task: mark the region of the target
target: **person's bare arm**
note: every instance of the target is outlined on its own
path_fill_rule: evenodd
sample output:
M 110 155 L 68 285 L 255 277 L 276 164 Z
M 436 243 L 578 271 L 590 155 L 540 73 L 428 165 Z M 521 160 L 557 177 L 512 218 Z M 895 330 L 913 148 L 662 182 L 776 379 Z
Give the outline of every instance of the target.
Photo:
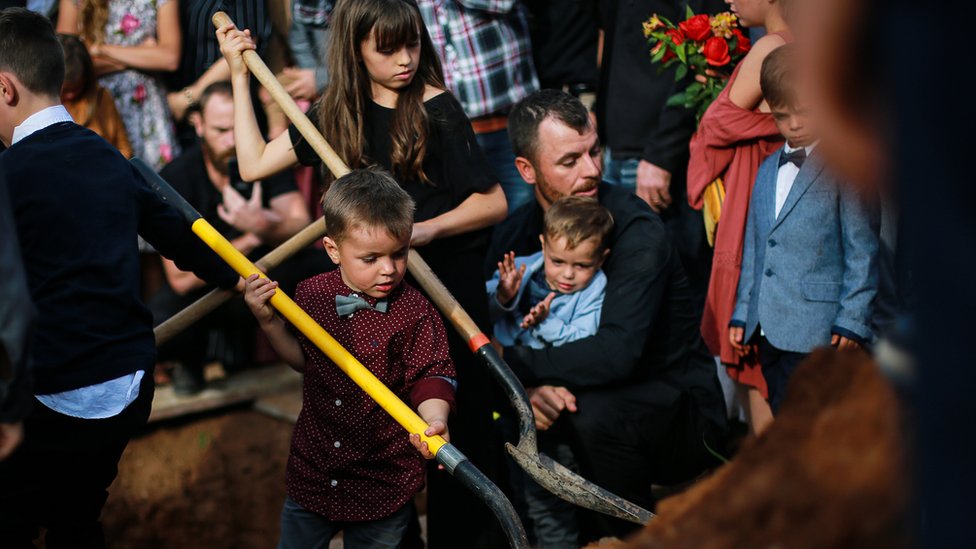
M 276 293 L 278 283 L 254 274 L 245 280 L 245 302 L 257 319 L 260 326 L 280 358 L 297 371 L 304 372 L 306 361 L 300 344 L 297 339 L 287 328 L 284 319 L 277 315 L 269 303 L 270 298 Z
M 184 295 L 194 290 L 204 287 L 207 283 L 198 277 L 192 272 L 180 270 L 173 261 L 165 257 L 161 257 L 163 264 L 164 275 L 173 291 L 179 295 Z M 247 233 L 237 238 L 232 240 L 231 244 L 242 253 L 247 255 L 263 243 L 258 237 L 251 233 Z
M 137 46 L 127 46 L 103 44 L 97 44 L 90 47 L 90 51 L 93 55 L 105 57 L 122 64 L 129 68 L 151 71 L 174 71 L 179 67 L 181 46 L 181 32 L 179 24 L 178 1 L 171 1 L 157 7 L 157 18 L 156 39 L 147 41 Z
M 254 111 L 250 89 L 250 75 L 242 57 L 244 51 L 256 49 L 249 30 L 240 31 L 233 25 L 225 25 L 216 31 L 223 55 L 229 66 L 233 90 L 236 149 L 241 177 L 248 181 L 260 180 L 297 164 L 298 158 L 295 152 L 288 132 L 284 132 L 270 142 L 266 142 L 259 128 Z
M 739 72 L 729 91 L 729 99 L 742 109 L 753 110 L 757 108 L 762 101 L 762 94 L 760 86 L 760 74 L 762 64 L 768 54 L 775 49 L 785 44 L 784 39 L 778 35 L 767 35 L 760 39 L 745 56 L 741 63 L 742 67 Z
M 450 406 L 448 402 L 444 400 L 436 398 L 431 398 L 419 404 L 418 409 L 419 414 L 429 426 L 425 431 L 424 435 L 431 436 L 439 435 L 449 442 L 450 438 L 447 423 L 450 410 Z M 434 459 L 435 456 L 430 451 L 426 442 L 422 442 L 417 434 L 409 434 L 410 443 L 427 459 Z
M 466 233 L 494 225 L 504 220 L 507 214 L 507 202 L 500 185 L 497 183 L 484 193 L 474 193 L 455 208 L 436 217 L 415 224 L 411 241 L 413 246 L 422 246 L 436 239 Z
M 260 235 L 264 241 L 270 244 L 279 244 L 292 237 L 312 222 L 304 199 L 299 192 L 295 191 L 282 194 L 270 200 L 270 209 L 277 214 L 281 221 L 273 226 L 269 231 Z
M 225 59 L 221 58 L 212 64 L 196 81 L 180 90 L 171 92 L 167 96 L 167 101 L 174 118 L 181 120 L 185 117 L 191 106 L 197 102 L 205 89 L 211 84 L 215 82 L 228 80 L 230 76 L 230 70 Z

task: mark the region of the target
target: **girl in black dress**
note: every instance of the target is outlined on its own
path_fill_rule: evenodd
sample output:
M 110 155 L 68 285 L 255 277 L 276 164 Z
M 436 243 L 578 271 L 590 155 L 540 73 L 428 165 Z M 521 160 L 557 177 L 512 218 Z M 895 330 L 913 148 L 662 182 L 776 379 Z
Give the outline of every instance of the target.
M 331 81 L 321 100 L 308 114 L 350 169 L 379 164 L 391 172 L 418 204 L 411 243 L 484 332 L 489 328 L 486 294 L 481 270 L 492 226 L 505 218 L 507 207 L 503 192 L 479 148 L 469 122 L 456 99 L 444 88 L 442 70 L 418 9 L 403 0 L 339 0 L 332 15 L 327 57 Z M 250 98 L 249 75 L 240 54 L 255 47 L 249 33 L 228 25 L 217 30 L 223 53 L 231 68 L 235 107 L 235 137 L 240 170 L 244 180 L 256 180 L 298 164 L 312 165 L 321 161 L 294 127 L 267 143 L 259 131 Z M 458 373 L 458 417 L 451 420 L 451 440 L 492 478 L 500 467 L 491 435 L 491 383 L 486 369 L 476 361 L 464 341 L 449 327 L 451 351 Z M 494 537 L 484 533 L 494 525 L 494 518 L 443 473 L 429 475 L 430 497 L 428 512 L 430 546 L 478 547 Z

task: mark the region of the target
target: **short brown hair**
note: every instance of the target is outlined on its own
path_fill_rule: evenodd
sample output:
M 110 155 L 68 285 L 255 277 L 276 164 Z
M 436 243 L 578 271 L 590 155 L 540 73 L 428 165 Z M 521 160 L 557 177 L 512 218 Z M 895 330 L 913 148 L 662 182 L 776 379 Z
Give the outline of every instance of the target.
M 29 92 L 53 98 L 59 98 L 64 79 L 65 63 L 63 50 L 50 21 L 44 16 L 19 7 L 13 7 L 0 10 L 0 71 L 12 72 Z
M 559 199 L 550 206 L 545 215 L 544 222 L 544 234 L 546 239 L 565 238 L 569 249 L 573 249 L 589 239 L 596 238 L 599 242 L 597 252 L 602 252 L 610 247 L 610 241 L 615 223 L 609 211 L 595 200 L 591 198 L 577 196 L 567 196 Z
M 359 169 L 348 173 L 332 183 L 322 200 L 324 218 L 329 236 L 338 243 L 354 228 L 383 228 L 396 238 L 409 237 L 412 231 L 415 205 L 412 199 L 387 172 L 377 169 Z
M 761 68 L 760 81 L 761 90 L 764 98 L 770 106 L 794 106 L 796 101 L 795 80 L 795 54 L 794 47 L 788 44 L 779 47 L 770 52 L 764 60 Z

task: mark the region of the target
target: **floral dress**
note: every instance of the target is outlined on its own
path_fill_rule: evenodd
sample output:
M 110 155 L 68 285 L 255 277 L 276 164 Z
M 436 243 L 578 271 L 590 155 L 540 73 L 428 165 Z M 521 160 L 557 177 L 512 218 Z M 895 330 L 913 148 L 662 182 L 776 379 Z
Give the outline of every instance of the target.
M 158 171 L 178 154 L 178 145 L 164 87 L 156 76 L 139 70 L 130 69 L 105 75 L 99 78 L 99 83 L 111 93 L 125 125 L 134 156 L 139 157 Z M 135 46 L 150 38 L 156 39 L 157 7 L 171 0 L 109 0 L 109 15 L 105 30 L 105 43 L 110 45 Z

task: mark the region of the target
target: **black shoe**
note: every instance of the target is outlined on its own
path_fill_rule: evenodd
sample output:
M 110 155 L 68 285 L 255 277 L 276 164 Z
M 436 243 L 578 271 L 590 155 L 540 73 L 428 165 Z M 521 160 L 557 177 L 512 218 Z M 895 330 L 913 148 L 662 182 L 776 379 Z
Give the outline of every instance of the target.
M 182 396 L 187 396 L 196 394 L 202 391 L 205 387 L 205 383 L 203 369 L 203 365 L 190 365 L 177 363 L 174 368 L 172 374 L 172 386 L 174 394 Z

